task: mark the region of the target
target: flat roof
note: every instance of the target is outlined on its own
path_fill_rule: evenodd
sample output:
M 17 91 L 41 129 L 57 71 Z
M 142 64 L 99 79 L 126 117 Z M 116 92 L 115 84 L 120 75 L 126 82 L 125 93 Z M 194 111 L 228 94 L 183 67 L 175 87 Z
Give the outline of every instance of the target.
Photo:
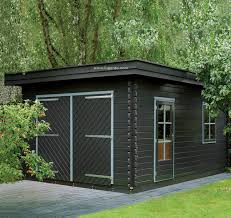
M 142 76 L 162 79 L 197 85 L 201 85 L 201 82 L 197 81 L 194 73 L 188 71 L 162 65 L 147 61 L 141 60 L 127 60 L 123 61 L 119 61 L 100 63 L 75 66 L 71 66 L 59 68 L 46 69 L 13 74 L 5 74 L 5 85 L 15 85 L 22 86 L 28 84 L 41 83 L 46 82 L 74 80 L 92 78 L 112 77 L 119 76 L 139 75 Z

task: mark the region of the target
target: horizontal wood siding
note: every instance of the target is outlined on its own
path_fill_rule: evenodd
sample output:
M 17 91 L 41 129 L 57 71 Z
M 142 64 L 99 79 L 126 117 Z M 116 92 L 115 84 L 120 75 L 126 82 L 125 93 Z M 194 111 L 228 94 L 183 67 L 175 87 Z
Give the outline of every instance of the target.
M 154 104 L 153 100 L 154 96 L 159 97 L 175 98 L 175 176 L 177 180 L 186 176 L 193 177 L 191 176 L 198 177 L 205 173 L 211 173 L 223 170 L 225 165 L 225 138 L 223 134 L 223 129 L 225 122 L 224 116 L 221 113 L 217 120 L 216 125 L 216 144 L 202 144 L 202 105 L 201 90 L 199 86 L 185 85 L 181 83 L 175 83 L 162 80 L 153 79 L 137 78 L 138 95 L 137 99 L 138 105 L 138 122 L 137 129 L 138 151 L 137 170 L 136 185 L 137 185 L 147 182 L 153 182 L 153 140 Z
M 54 94 L 65 93 L 84 92 L 97 91 L 101 91 L 114 90 L 114 181 L 115 185 L 121 185 L 127 187 L 128 183 L 128 81 L 124 78 L 116 77 L 118 78 L 112 79 L 113 78 L 108 79 L 104 78 L 98 79 L 92 79 L 76 81 L 70 81 L 47 83 L 43 83 L 23 86 L 23 99 L 34 99 L 35 95 L 49 94 L 56 93 Z M 98 161 L 104 161 L 103 159 Z M 32 147 L 34 148 L 34 143 Z

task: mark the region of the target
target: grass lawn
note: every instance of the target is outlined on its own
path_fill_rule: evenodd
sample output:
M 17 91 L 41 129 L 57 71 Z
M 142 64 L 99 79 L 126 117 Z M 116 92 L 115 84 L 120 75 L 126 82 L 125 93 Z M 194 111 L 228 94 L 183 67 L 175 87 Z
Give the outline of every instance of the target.
M 161 218 L 177 217 L 188 218 L 206 217 L 211 218 L 226 218 L 231 217 L 231 179 L 227 179 L 222 181 L 208 185 L 206 185 L 196 189 L 184 192 L 172 194 L 156 199 L 147 201 L 133 205 L 105 211 L 93 214 L 82 216 L 84 218 L 93 218 L 98 217 L 102 218 L 106 217 L 115 218 L 124 218 L 130 217 L 134 218 L 139 217 L 144 218 L 148 217 Z

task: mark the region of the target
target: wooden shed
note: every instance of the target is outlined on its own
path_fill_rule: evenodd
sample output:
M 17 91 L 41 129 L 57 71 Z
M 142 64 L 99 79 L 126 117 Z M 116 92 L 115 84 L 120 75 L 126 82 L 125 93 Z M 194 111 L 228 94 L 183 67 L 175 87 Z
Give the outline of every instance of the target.
M 226 142 L 223 132 L 225 117 L 222 113 L 216 119 L 212 118 L 206 110 L 201 94 L 202 86 L 196 79 L 194 74 L 186 71 L 140 60 L 124 61 L 77 66 L 14 74 L 6 74 L 4 84 L 22 86 L 23 99 L 40 100 L 48 110 L 45 118 L 51 125 L 51 131 L 37 138 L 35 142 L 31 144 L 32 148 L 46 160 L 53 162 L 56 173 L 55 181 L 62 181 L 93 186 L 99 186 L 121 188 L 132 190 L 142 190 L 166 185 L 223 172 L 226 164 Z

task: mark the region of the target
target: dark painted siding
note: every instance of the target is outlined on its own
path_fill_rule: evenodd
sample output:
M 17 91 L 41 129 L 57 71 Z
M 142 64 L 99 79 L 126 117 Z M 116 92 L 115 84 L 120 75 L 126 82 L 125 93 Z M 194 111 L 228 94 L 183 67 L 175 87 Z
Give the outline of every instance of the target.
M 69 110 L 70 106 L 69 102 L 69 97 L 61 97 L 56 101 L 51 101 L 43 102 L 44 106 L 48 109 L 46 113 L 46 117 L 42 118 L 46 121 L 50 123 L 50 130 L 47 134 L 56 134 L 56 136 L 42 136 L 38 137 L 39 146 L 38 149 L 38 153 L 43 156 L 46 161 L 53 162 L 54 169 L 56 172 L 56 179 L 59 180 L 66 180 L 66 181 L 70 179 L 70 145 L 70 114 Z
M 153 139 L 154 105 L 153 96 L 160 97 L 175 98 L 175 175 L 176 179 L 186 177 L 184 176 L 199 177 L 204 173 L 223 171 L 225 164 L 225 137 L 223 136 L 224 116 L 220 115 L 217 121 L 216 129 L 217 133 L 217 144 L 202 144 L 202 129 L 201 125 L 202 119 L 202 104 L 201 91 L 198 86 L 185 85 L 178 83 L 174 83 L 166 81 L 152 79 L 138 78 L 136 79 L 138 98 L 137 96 L 138 108 L 137 110 L 138 116 L 137 138 L 138 142 L 138 156 L 136 180 L 136 184 L 138 185 L 145 182 L 153 182 Z
M 105 179 L 88 176 L 85 174 L 94 174 L 98 175 L 111 176 L 111 138 L 90 138 L 85 135 L 111 135 L 111 99 L 108 98 L 104 99 L 94 99 L 88 100 L 84 98 L 87 96 L 74 96 L 73 99 L 73 130 L 74 164 L 74 181 L 85 183 L 108 185 L 112 182 L 107 178 Z
M 24 99 L 34 99 L 35 95 L 42 94 L 63 93 L 78 92 L 101 91 L 105 91 L 114 90 L 114 181 L 115 185 L 122 185 L 127 187 L 128 183 L 128 79 L 124 78 L 117 77 L 116 79 L 108 79 L 104 78 L 98 79 L 92 79 L 76 81 L 71 81 L 50 83 L 32 84 L 34 85 L 23 86 L 23 95 Z

